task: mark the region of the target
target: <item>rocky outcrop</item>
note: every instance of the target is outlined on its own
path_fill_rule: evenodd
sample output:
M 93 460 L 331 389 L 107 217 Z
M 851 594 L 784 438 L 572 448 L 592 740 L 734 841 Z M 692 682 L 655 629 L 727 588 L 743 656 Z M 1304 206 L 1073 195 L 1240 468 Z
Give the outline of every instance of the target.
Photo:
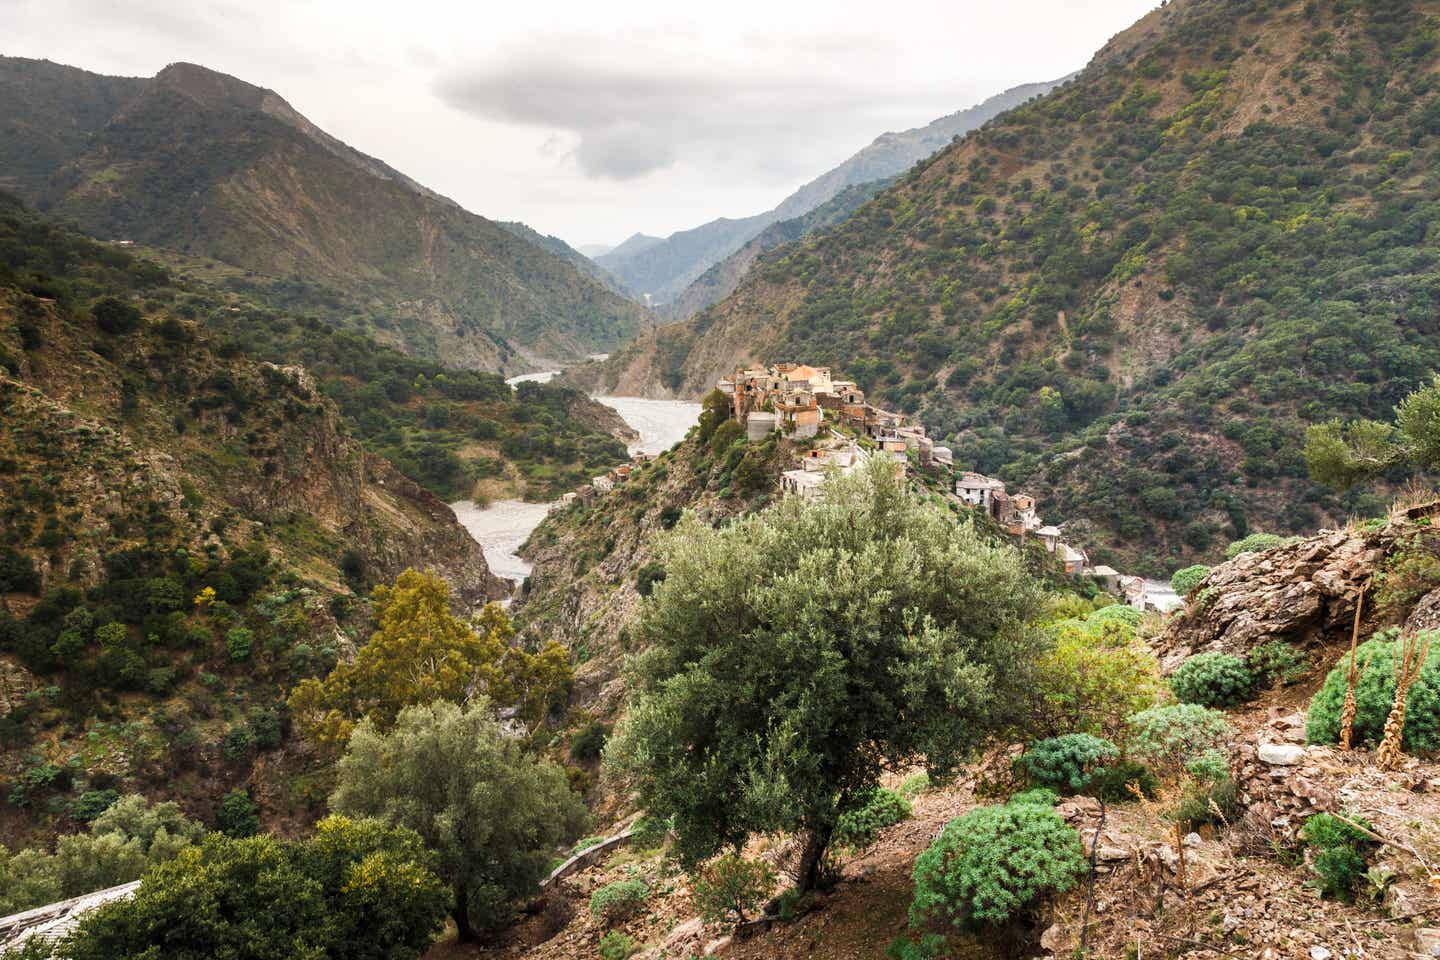
M 1167 671 L 1197 652 L 1218 651 L 1243 655 L 1259 643 L 1281 639 L 1304 647 L 1348 634 L 1353 626 L 1357 599 L 1401 538 L 1414 528 L 1415 521 L 1440 514 L 1440 503 L 1433 503 L 1396 515 L 1382 523 L 1322 532 L 1316 536 L 1261 552 L 1246 553 L 1216 567 L 1198 587 L 1183 614 L 1173 619 L 1154 644 Z M 1411 615 L 1412 626 L 1440 622 L 1439 591 L 1424 598 Z M 1367 603 L 1362 622 L 1362 635 L 1378 628 L 1373 607 Z

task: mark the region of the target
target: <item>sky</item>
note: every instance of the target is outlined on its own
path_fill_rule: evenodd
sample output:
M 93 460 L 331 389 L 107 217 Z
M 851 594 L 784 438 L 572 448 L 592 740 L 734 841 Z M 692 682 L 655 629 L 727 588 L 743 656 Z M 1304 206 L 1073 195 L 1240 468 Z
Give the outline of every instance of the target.
M 488 218 L 522 221 L 574 244 L 617 243 L 636 231 L 662 236 L 720 217 L 760 213 L 885 132 L 920 126 L 1018 84 L 1056 79 L 1084 66 L 1100 45 L 1156 6 L 1156 0 L 884 0 L 730 0 L 705 4 L 672 0 L 503 0 L 0 0 L 0 54 L 48 59 L 105 74 L 151 76 L 170 62 L 192 61 L 274 90 L 323 129 Z

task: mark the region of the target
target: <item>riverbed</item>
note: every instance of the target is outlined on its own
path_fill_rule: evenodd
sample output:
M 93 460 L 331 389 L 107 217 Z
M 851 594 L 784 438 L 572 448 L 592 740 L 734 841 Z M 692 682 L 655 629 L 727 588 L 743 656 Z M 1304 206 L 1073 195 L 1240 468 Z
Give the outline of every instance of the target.
M 481 546 L 488 565 L 496 576 L 518 583 L 530 574 L 531 565 L 518 555 L 518 550 L 554 505 L 503 499 L 481 509 L 469 500 L 449 504 L 460 522 Z M 595 400 L 617 411 L 627 424 L 640 435 L 640 439 L 630 445 L 630 451 L 656 455 L 680 441 L 699 416 L 700 404 L 686 402 L 649 400 L 637 398 L 596 396 Z M 560 371 L 544 371 L 510 378 L 507 382 L 513 385 L 524 382 L 546 383 Z

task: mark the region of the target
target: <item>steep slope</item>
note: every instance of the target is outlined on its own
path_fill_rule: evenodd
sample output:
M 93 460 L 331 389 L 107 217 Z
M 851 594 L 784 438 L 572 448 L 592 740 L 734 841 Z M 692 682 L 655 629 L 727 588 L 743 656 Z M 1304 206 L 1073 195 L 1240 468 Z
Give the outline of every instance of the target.
M 576 359 L 623 344 L 642 326 L 643 309 L 606 289 L 562 258 L 416 184 L 380 161 L 352 149 L 312 125 L 275 93 L 200 67 L 175 63 L 149 81 L 117 80 L 43 62 L 6 59 L 0 72 L 0 124 L 18 135 L 4 153 L 26 161 L 6 170 L 8 185 L 29 203 L 73 220 L 97 236 L 134 240 L 214 259 L 272 278 L 299 278 L 345 291 L 325 318 L 368 332 L 416 356 L 458 367 L 517 371 Z
M 1399 0 L 1358 4 L 1181 0 L 1155 11 L 1109 44 L 1078 79 L 938 153 L 832 230 L 764 256 L 728 300 L 618 357 L 650 391 L 698 396 L 735 363 L 752 358 L 842 364 L 874 397 L 919 415 L 936 434 L 953 439 L 957 462 L 1041 493 L 1099 563 L 1116 559 L 1162 574 L 1258 525 L 1291 532 L 1375 506 L 1373 499 L 1338 500 L 1307 482 L 1299 445 L 1306 425 L 1335 416 L 1382 416 L 1440 363 L 1435 291 L 1440 288 L 1433 220 L 1440 212 L 1437 3 Z
M 73 826 L 81 798 L 96 791 L 141 791 L 155 799 L 175 799 L 210 822 L 225 790 L 244 785 L 277 820 L 310 817 L 305 775 L 313 771 L 315 757 L 283 746 L 286 734 L 285 691 L 299 679 L 324 673 L 364 635 L 367 589 L 413 566 L 446 578 L 458 605 L 471 609 L 508 591 L 444 503 L 354 439 L 308 369 L 258 361 L 186 316 L 201 298 L 143 261 L 38 221 L 7 200 L 0 204 L 0 727 L 0 772 L 9 802 L 0 811 L 0 841 L 10 846 Z
M 804 214 L 771 224 L 738 250 L 713 266 L 686 287 L 677 298 L 656 310 L 660 316 L 673 320 L 683 320 L 729 295 L 739 284 L 755 259 L 763 253 L 839 223 L 892 182 L 893 177 L 847 186 L 833 197 Z
M 972 131 L 997 115 L 1054 88 L 1064 80 L 1019 86 L 968 108 L 907 131 L 886 133 L 834 168 L 799 188 L 770 211 L 740 219 L 721 218 L 661 240 L 639 234 L 597 260 L 636 295 L 648 293 L 676 320 L 689 316 L 674 300 L 706 306 L 714 300 L 705 298 L 707 290 L 715 290 L 712 284 L 702 284 L 694 291 L 686 290 L 713 266 L 737 251 L 772 224 L 801 217 L 837 197 L 845 188 L 893 177 L 949 143 L 953 137 Z
M 618 295 L 624 297 L 628 295 L 620 283 L 589 256 L 570 246 L 558 237 L 541 233 L 520 221 L 498 221 L 499 225 L 525 240 L 536 246 L 549 251 L 565 260 L 582 273 L 590 277 Z

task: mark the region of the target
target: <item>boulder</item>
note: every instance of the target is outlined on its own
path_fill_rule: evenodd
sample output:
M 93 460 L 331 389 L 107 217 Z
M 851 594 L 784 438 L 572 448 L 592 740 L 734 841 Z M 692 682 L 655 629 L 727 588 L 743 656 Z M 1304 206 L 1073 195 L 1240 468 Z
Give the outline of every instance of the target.
M 1257 747 L 1257 757 L 1261 762 L 1274 766 L 1292 766 L 1297 765 L 1304 759 L 1306 752 L 1305 747 L 1293 744 L 1263 743 Z

